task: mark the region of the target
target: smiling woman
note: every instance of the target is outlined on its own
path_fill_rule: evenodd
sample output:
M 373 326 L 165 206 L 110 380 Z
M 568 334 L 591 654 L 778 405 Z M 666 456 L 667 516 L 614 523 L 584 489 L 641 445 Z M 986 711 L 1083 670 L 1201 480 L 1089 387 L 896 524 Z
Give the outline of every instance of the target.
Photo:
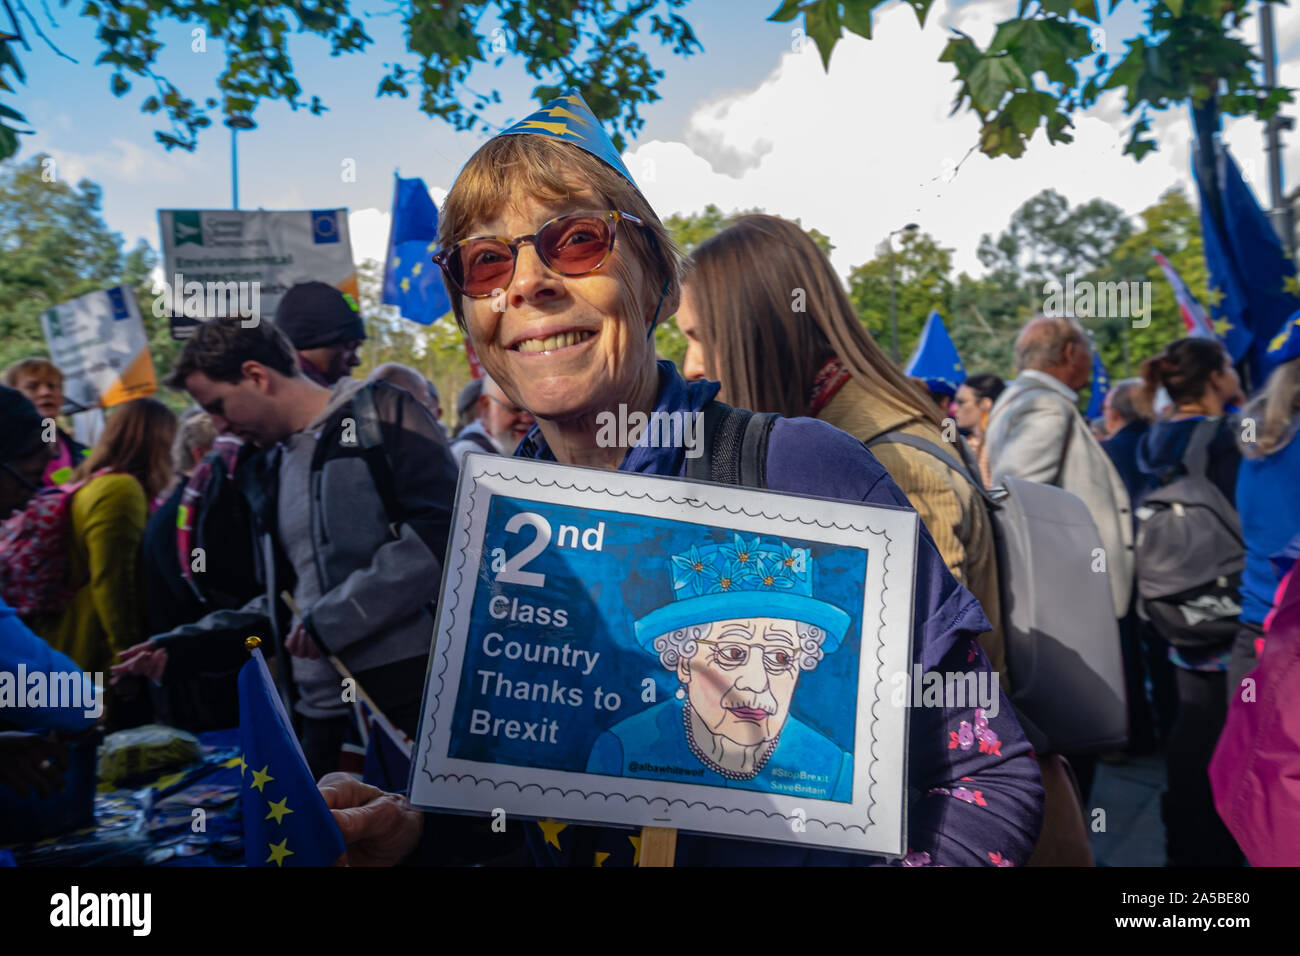
M 486 143 L 468 162 L 450 191 L 440 221 L 440 264 L 457 318 L 489 374 L 510 399 L 533 414 L 538 422 L 520 444 L 515 456 L 653 475 L 683 477 L 687 456 L 683 443 L 609 441 L 608 416 L 695 416 L 716 400 L 717 382 L 685 382 L 671 362 L 657 362 L 650 334 L 659 318 L 674 313 L 680 298 L 679 259 L 675 247 L 586 105 L 571 93 Z M 848 758 L 787 714 L 794 684 L 818 654 L 832 652 L 847 624 L 824 620 L 806 603 L 766 618 L 712 617 L 713 627 L 673 657 L 682 696 L 653 709 L 653 726 L 625 724 L 592 751 L 588 771 L 607 774 L 624 769 L 624 748 L 642 739 L 675 739 L 683 745 L 673 767 L 702 766 L 729 785 L 748 786 L 768 767 L 838 779 Z M 960 727 L 977 725 L 973 706 L 914 710 L 909 726 L 908 864 L 1002 865 L 1027 859 L 1041 824 L 1042 791 L 1036 761 L 1009 705 L 988 721 L 1001 746 L 997 754 L 949 748 Z M 907 508 L 907 499 L 860 441 L 820 420 L 773 418 L 761 486 L 773 491 Z M 928 533 L 922 529 L 913 592 L 913 665 L 920 670 L 988 673 L 989 665 L 974 639 L 990 626 L 976 599 L 951 576 Z M 875 857 L 683 834 L 676 842 L 676 865 L 787 865 L 879 863 Z M 567 827 L 565 845 L 529 824 L 525 830 L 538 865 L 591 865 L 591 847 L 612 866 L 614 848 L 628 845 L 625 831 Z M 404 856 L 422 826 L 427 833 L 415 859 L 438 862 L 437 829 L 410 813 L 396 829 L 379 815 L 348 810 L 349 843 L 373 837 Z M 340 779 L 321 781 L 336 812 L 370 798 Z M 641 628 L 647 643 L 682 625 L 653 616 Z M 979 807 L 951 797 L 968 784 L 986 797 Z M 632 775 L 660 772 L 637 762 Z M 810 635 L 804 619 L 815 621 L 819 635 Z

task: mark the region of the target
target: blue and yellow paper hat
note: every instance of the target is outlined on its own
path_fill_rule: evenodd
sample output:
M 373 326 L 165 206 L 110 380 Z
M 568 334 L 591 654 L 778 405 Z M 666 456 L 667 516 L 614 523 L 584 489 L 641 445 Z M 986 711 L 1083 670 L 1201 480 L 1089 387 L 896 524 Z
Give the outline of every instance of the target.
M 641 648 L 652 653 L 655 638 L 684 627 L 737 618 L 768 617 L 799 621 L 819 627 L 826 635 L 821 647 L 826 654 L 838 649 L 851 621 L 846 611 L 813 596 L 814 562 L 806 550 L 792 548 L 782 541 L 734 534 L 730 544 L 699 544 L 669 558 L 675 600 L 635 621 L 635 639 Z
M 575 88 L 544 106 L 529 116 L 501 132 L 499 136 L 528 134 L 544 136 L 573 144 L 601 160 L 618 172 L 636 189 L 636 184 L 602 125 Z
M 1266 353 L 1270 361 L 1276 366 L 1300 357 L 1300 311 L 1290 317 L 1280 331 L 1270 342 Z

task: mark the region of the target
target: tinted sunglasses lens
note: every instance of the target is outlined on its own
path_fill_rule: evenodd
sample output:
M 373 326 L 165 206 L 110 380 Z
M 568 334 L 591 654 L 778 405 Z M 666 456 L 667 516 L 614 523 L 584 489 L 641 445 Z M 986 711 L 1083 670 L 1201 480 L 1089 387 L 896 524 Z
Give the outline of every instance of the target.
M 495 289 L 503 289 L 508 286 L 514 267 L 514 258 L 510 247 L 500 241 L 492 239 L 472 240 L 460 247 L 450 259 L 452 275 L 465 293 L 472 296 L 490 295 Z
M 591 272 L 599 266 L 610 250 L 612 236 L 609 223 L 599 216 L 579 216 L 561 219 L 546 226 L 538 235 L 539 251 L 549 267 L 564 275 L 576 276 Z

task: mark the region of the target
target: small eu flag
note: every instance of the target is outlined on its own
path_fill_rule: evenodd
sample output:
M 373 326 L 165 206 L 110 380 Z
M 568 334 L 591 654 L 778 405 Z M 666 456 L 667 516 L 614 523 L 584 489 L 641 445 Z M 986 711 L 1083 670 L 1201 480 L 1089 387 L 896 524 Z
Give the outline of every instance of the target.
M 395 190 L 383 290 L 383 303 L 398 306 L 402 316 L 428 326 L 452 310 L 442 279 L 441 271 L 431 260 L 437 248 L 438 211 L 421 178 L 395 178 Z
M 937 311 L 931 311 L 917 346 L 906 367 L 906 373 L 909 377 L 924 379 L 930 391 L 953 396 L 966 377 L 964 365 L 948 333 L 941 317 Z
M 1090 390 L 1090 398 L 1086 416 L 1090 421 L 1102 415 L 1104 411 L 1104 401 L 1109 389 L 1110 380 L 1106 369 L 1094 345 L 1093 354 L 1093 366 Z
M 327 866 L 333 864 L 346 850 L 342 835 L 318 790 L 258 647 L 253 646 L 251 659 L 243 666 L 238 679 L 240 715 L 241 762 L 240 766 L 246 864 L 251 867 L 276 866 Z

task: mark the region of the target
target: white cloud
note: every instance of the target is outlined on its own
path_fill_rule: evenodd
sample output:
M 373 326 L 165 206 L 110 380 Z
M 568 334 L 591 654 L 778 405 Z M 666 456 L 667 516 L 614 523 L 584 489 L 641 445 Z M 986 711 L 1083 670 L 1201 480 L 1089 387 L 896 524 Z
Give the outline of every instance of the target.
M 55 159 L 58 179 L 74 184 L 85 177 L 99 182 L 112 181 L 132 183 L 180 183 L 193 176 L 201 175 L 201 160 L 195 155 L 179 150 L 161 154 L 153 144 L 142 146 L 122 138 L 113 138 L 108 148 L 86 153 L 75 153 L 55 148 L 45 150 Z
M 624 156 L 629 168 L 660 215 L 697 212 L 711 201 L 725 210 L 759 207 L 826 232 L 836 247 L 832 260 L 840 274 L 871 257 L 886 234 L 913 220 L 953 251 L 956 270 L 982 271 L 975 254 L 982 233 L 1000 233 L 1019 204 L 1045 188 L 1054 188 L 1075 204 L 1100 196 L 1133 215 L 1155 202 L 1163 191 L 1179 182 L 1191 190 L 1189 161 L 1190 115 L 1183 107 L 1152 116 L 1153 132 L 1161 147 L 1139 163 L 1122 154 L 1132 118 L 1124 115 L 1118 93 L 1108 94 L 1090 111 L 1075 115 L 1074 143 L 1054 146 L 1038 131 L 1022 157 L 990 159 L 977 151 L 962 160 L 978 138 L 978 121 L 967 110 L 948 116 L 955 90 L 953 66 L 936 61 L 949 35 L 941 26 L 952 25 L 987 43 L 997 22 L 1015 13 L 1015 0 L 973 3 L 951 10 L 939 0 L 921 31 L 911 8 L 900 3 L 875 16 L 874 41 L 846 35 L 836 48 L 828 74 L 814 49 L 787 53 L 757 88 L 700 105 L 690 117 L 680 142 L 646 141 Z M 1261 125 L 1253 120 L 1228 123 L 1225 138 L 1242 165 L 1253 171 L 1258 194 L 1266 198 Z M 1280 50 L 1300 37 L 1300 17 L 1287 12 Z M 1282 82 L 1300 82 L 1300 61 L 1282 66 Z

